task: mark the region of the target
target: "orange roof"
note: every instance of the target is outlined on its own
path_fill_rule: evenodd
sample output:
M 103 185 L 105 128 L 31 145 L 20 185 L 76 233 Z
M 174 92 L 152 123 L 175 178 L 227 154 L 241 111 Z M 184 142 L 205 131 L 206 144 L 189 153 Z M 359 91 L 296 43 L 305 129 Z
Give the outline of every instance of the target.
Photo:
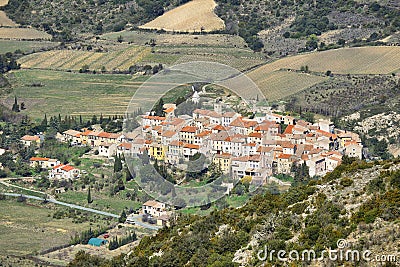
M 171 131 L 166 131 L 162 133 L 162 136 L 165 137 L 169 138 L 177 134 L 175 133 L 177 132 Z
M 21 138 L 21 139 L 25 141 L 38 141 L 40 138 L 38 136 L 34 136 L 26 135 Z
M 201 147 L 198 145 L 190 144 L 186 144 L 185 143 L 184 148 L 194 149 L 198 149 L 197 150 Z
M 183 146 L 184 144 L 184 142 L 176 140 L 175 140 L 171 142 L 170 145 L 171 146 Z
M 65 171 L 70 171 L 75 169 L 75 168 L 69 165 L 64 165 L 64 166 L 60 168 Z
M 165 117 L 157 116 L 145 116 L 142 118 L 152 120 L 158 120 L 162 121 L 166 119 Z
M 293 132 L 294 125 L 288 125 L 285 130 L 284 133 L 285 134 L 292 134 Z
M 262 134 L 261 133 L 253 132 L 254 133 L 250 133 L 249 136 L 249 137 L 262 138 Z
M 345 146 L 355 145 L 359 145 L 358 144 L 357 142 L 352 140 L 353 141 L 347 141 L 345 142 Z
M 211 134 L 211 131 L 204 131 L 196 135 L 194 136 L 196 137 L 203 137 L 207 136 Z
M 258 152 L 264 153 L 273 151 L 273 147 L 269 147 L 261 146 L 257 149 L 257 153 Z
M 182 132 L 184 132 L 195 133 L 197 129 L 197 127 L 193 126 L 186 126 L 182 128 L 181 131 Z
M 244 146 L 248 146 L 255 147 L 256 145 L 256 143 L 246 143 L 248 144 L 244 144 Z
M 47 161 L 50 159 L 48 158 L 36 157 L 32 157 L 31 156 L 30 161 Z
M 170 113 L 174 111 L 175 109 L 172 107 L 165 109 L 166 114 L 167 113 Z
M 219 125 L 216 125 L 213 129 L 213 130 L 217 130 L 221 131 L 226 130 L 224 126 L 223 128 L 223 126 L 218 124 Z
M 132 144 L 130 143 L 122 143 L 118 145 L 118 147 L 122 147 L 129 150 L 130 148 L 131 150 Z
M 280 159 L 288 159 L 293 155 L 287 154 L 282 154 L 277 157 Z

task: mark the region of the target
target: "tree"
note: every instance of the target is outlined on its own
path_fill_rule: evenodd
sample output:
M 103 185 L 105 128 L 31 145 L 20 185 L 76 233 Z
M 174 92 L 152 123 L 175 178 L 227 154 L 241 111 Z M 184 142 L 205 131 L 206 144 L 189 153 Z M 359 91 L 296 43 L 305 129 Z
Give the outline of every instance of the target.
M 118 42 L 121 43 L 123 42 L 123 38 L 122 35 L 119 35 L 117 39 Z
M 158 116 L 164 116 L 164 110 L 163 105 L 164 107 L 164 102 L 162 98 L 157 102 L 157 103 L 154 108 L 153 110 L 155 114 L 153 115 Z
M 125 210 L 123 210 L 119 218 L 119 223 L 124 223 L 126 221 L 127 217 Z
M 20 112 L 20 109 L 18 103 L 17 98 L 15 95 L 14 102 L 14 103 L 12 107 L 12 111 L 16 112 Z
M 89 185 L 88 191 L 87 200 L 88 204 L 92 203 L 93 201 L 92 197 L 91 196 L 91 192 L 90 187 Z
M 120 172 L 122 169 L 122 162 L 120 158 L 121 157 L 116 156 L 115 158 L 114 167 L 114 173 Z

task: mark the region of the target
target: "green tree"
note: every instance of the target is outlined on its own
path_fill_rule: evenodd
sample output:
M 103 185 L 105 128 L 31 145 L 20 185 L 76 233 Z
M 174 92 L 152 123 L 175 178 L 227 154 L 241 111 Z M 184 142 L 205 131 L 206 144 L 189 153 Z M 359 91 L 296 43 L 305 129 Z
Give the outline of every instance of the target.
M 122 169 L 122 162 L 120 158 L 121 157 L 116 156 L 115 158 L 114 165 L 114 173 L 120 172 Z
M 119 218 L 119 223 L 124 223 L 126 221 L 127 217 L 125 210 L 123 210 Z
M 91 196 L 91 192 L 90 185 L 88 189 L 87 200 L 88 204 L 89 204 L 93 202 L 93 200 Z

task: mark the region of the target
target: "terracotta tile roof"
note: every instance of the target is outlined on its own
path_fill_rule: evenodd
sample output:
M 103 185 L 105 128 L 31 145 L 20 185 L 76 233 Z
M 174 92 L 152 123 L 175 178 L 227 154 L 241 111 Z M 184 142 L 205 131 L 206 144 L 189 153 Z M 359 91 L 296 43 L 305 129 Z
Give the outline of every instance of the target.
M 232 118 L 238 113 L 233 112 L 226 112 L 221 115 L 224 117 L 228 118 Z
M 32 157 L 31 156 L 30 161 L 49 161 L 49 158 L 36 157 Z
M 173 107 L 169 107 L 171 108 L 168 108 L 164 110 L 166 113 L 170 113 L 174 111 L 175 109 Z
M 162 137 L 167 137 L 168 138 L 172 137 L 177 134 L 176 132 L 172 131 L 165 131 L 162 133 Z
M 131 143 L 122 143 L 117 146 L 128 150 L 130 150 L 132 146 L 132 144 Z
M 75 169 L 75 168 L 69 165 L 63 165 L 65 166 L 61 167 L 61 169 L 68 172 Z
M 26 135 L 21 138 L 21 139 L 25 141 L 38 141 L 40 138 L 38 136 L 34 136 Z
M 254 133 L 250 133 L 249 136 L 249 137 L 262 138 L 262 134 L 261 133 L 253 132 Z
M 263 153 L 272 152 L 274 148 L 273 147 L 269 147 L 261 146 L 259 148 L 258 146 L 257 152 L 259 153 Z
M 182 128 L 181 131 L 182 132 L 195 133 L 197 131 L 197 127 L 193 126 L 186 126 Z
M 294 125 L 288 125 L 285 130 L 284 133 L 285 134 L 292 134 L 293 132 Z
M 293 155 L 287 154 L 282 154 L 278 156 L 278 159 L 291 159 L 289 158 Z
M 162 203 L 152 200 L 148 200 L 150 201 L 146 201 L 143 205 L 144 206 L 149 206 L 155 208 L 163 208 L 164 205 Z
M 199 145 L 189 144 L 184 144 L 184 146 L 182 147 L 192 149 L 197 149 L 197 150 L 201 147 Z
M 200 133 L 195 135 L 195 137 L 204 137 L 209 135 L 213 132 L 209 131 L 202 131 L 204 132 L 200 132 Z
M 217 124 L 214 128 L 213 126 L 213 130 L 223 131 L 227 129 L 223 126 L 218 124 L 218 126 Z
M 81 132 L 74 130 L 70 129 L 65 131 L 64 130 L 63 134 L 72 136 L 77 137 L 79 137 L 81 133 Z
M 166 117 L 156 116 L 143 116 L 144 119 L 155 120 L 163 121 L 166 120 Z
M 177 140 L 175 140 L 171 142 L 170 145 L 171 146 L 177 146 L 182 147 L 184 144 L 184 142 Z

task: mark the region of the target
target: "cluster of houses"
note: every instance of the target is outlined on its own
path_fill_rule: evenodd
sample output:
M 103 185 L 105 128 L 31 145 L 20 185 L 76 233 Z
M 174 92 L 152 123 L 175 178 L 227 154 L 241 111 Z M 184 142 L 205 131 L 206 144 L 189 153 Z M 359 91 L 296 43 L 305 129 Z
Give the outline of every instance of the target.
M 285 116 L 269 112 L 262 114 L 257 114 L 253 119 L 242 117 L 239 113 L 228 111 L 223 112 L 222 103 L 216 102 L 213 110 L 201 109 L 194 110 L 192 116 L 181 116 L 175 117 L 173 112 L 169 112 L 164 116 L 154 116 L 150 114 L 143 116 L 141 126 L 141 137 L 134 140 L 132 144 L 132 152 L 140 154 L 146 150 L 151 158 L 166 162 L 173 165 L 184 163 L 197 153 L 202 153 L 220 167 L 223 172 L 237 178 L 249 176 L 256 182 L 265 183 L 268 176 L 280 173 L 291 174 L 293 165 L 307 164 L 310 176 L 321 176 L 331 171 L 340 164 L 344 155 L 351 157 L 362 158 L 363 147 L 361 140 L 357 134 L 336 129 L 331 121 L 321 120 L 314 124 L 301 120 L 297 120 L 290 116 Z
M 220 168 L 223 173 L 231 175 L 235 178 L 251 177 L 254 182 L 265 183 L 268 176 L 281 173 L 290 174 L 294 165 L 307 164 L 310 176 L 321 176 L 331 171 L 340 164 L 344 155 L 351 157 L 362 158 L 363 146 L 360 138 L 357 134 L 336 129 L 331 121 L 323 120 L 313 123 L 291 117 L 270 112 L 257 112 L 254 118 L 246 118 L 235 112 L 227 111 L 223 103 L 216 101 L 211 109 L 195 109 L 191 115 L 175 116 L 176 105 L 170 104 L 165 105 L 165 116 L 156 116 L 152 114 L 142 115 L 141 120 L 141 127 L 130 133 L 110 133 L 100 130 L 91 130 L 83 129 L 82 131 L 70 130 L 57 134 L 57 138 L 63 142 L 68 142 L 72 145 L 87 145 L 98 151 L 98 155 L 109 158 L 125 153 L 142 154 L 146 151 L 151 158 L 174 165 L 182 164 L 190 160 L 196 153 L 202 153 Z M 39 164 L 45 168 L 51 168 L 50 178 L 64 178 L 79 177 L 80 171 L 68 165 L 62 165 L 51 159 L 38 159 L 32 158 L 30 164 Z M 40 138 L 24 136 L 24 142 L 40 142 Z

